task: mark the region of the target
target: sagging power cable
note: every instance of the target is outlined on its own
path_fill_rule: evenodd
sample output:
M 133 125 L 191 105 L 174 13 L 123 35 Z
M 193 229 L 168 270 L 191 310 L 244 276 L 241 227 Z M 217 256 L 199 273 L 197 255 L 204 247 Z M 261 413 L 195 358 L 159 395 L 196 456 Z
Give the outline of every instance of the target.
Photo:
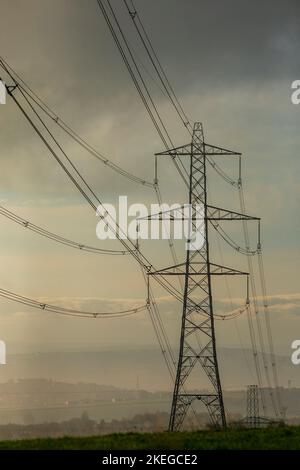
M 58 243 L 83 251 L 107 255 L 127 255 L 132 254 L 128 251 L 124 250 L 115 250 L 103 249 L 95 247 L 85 244 L 71 240 L 56 234 L 36 225 L 22 218 L 18 215 L 0 205 L 0 215 L 1 215 L 23 227 L 51 240 L 55 241 Z
M 91 155 L 108 167 L 121 175 L 134 182 L 153 189 L 153 183 L 152 183 L 129 172 L 113 162 L 97 150 L 82 137 L 73 129 L 52 109 L 37 94 L 24 80 L 1 56 L 0 61 L 0 66 L 8 73 L 13 74 L 15 81 L 20 89 L 60 128 Z
M 20 295 L 10 291 L 4 289 L 0 289 L 0 296 L 6 299 L 25 305 L 58 314 L 75 316 L 87 318 L 114 318 L 126 316 L 146 310 L 147 306 L 146 304 L 133 308 L 129 309 L 125 309 L 113 312 L 84 311 L 70 308 L 66 308 L 50 304 Z
M 181 122 L 188 132 L 190 137 L 192 136 L 192 126 L 188 117 L 184 110 L 164 69 L 156 51 L 155 50 L 149 35 L 147 32 L 141 17 L 134 4 L 133 0 L 130 0 L 131 8 L 130 8 L 128 0 L 123 0 L 126 8 L 133 22 L 135 28 L 148 57 L 158 77 L 158 79 L 162 85 L 164 90 Z M 213 159 L 212 157 L 207 157 L 207 160 L 210 165 L 226 182 L 235 187 L 238 187 L 238 181 L 233 180 Z

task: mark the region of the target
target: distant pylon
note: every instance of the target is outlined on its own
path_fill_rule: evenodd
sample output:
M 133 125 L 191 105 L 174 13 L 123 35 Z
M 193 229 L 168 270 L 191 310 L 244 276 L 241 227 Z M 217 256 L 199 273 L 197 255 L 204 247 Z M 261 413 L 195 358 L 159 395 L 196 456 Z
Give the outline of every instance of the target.
M 258 427 L 259 423 L 259 405 L 258 390 L 258 386 L 256 385 L 248 385 L 247 390 L 247 424 L 251 427 Z
M 246 417 L 241 420 L 240 423 L 241 425 L 252 428 L 261 427 L 266 427 L 272 425 L 278 425 L 279 422 L 260 415 L 259 406 L 259 389 L 257 385 L 248 385 L 247 390 L 247 412 Z

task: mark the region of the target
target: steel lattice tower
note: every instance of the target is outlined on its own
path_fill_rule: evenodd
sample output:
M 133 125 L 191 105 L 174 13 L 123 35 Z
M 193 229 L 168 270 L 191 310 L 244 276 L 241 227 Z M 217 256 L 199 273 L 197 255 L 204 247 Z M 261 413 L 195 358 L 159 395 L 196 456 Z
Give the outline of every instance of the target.
M 259 424 L 259 407 L 258 390 L 258 386 L 256 385 L 249 385 L 247 389 L 247 422 L 249 426 L 253 427 L 257 427 Z
M 192 208 L 191 224 L 193 231 L 197 230 L 196 221 L 197 217 L 195 206 L 203 205 L 203 231 L 204 243 L 200 249 L 187 249 L 185 262 L 171 267 L 147 273 L 154 276 L 166 276 L 175 274 L 184 276 L 184 283 L 183 304 L 179 355 L 169 425 L 169 431 L 175 431 L 179 430 L 190 406 L 195 400 L 201 400 L 206 406 L 213 424 L 220 427 L 226 427 L 226 421 L 217 356 L 211 279 L 213 275 L 246 275 L 248 280 L 248 273 L 212 263 L 210 260 L 208 223 L 218 224 L 220 220 L 249 220 L 258 219 L 243 214 L 208 205 L 207 200 L 207 159 L 211 156 L 229 155 L 241 157 L 240 153 L 205 143 L 204 138 L 202 124 L 198 122 L 193 127 L 192 143 L 157 154 L 161 156 L 168 155 L 174 158 L 189 157 L 189 202 Z M 206 394 L 187 391 L 189 377 L 197 364 L 202 368 L 209 380 L 212 391 Z

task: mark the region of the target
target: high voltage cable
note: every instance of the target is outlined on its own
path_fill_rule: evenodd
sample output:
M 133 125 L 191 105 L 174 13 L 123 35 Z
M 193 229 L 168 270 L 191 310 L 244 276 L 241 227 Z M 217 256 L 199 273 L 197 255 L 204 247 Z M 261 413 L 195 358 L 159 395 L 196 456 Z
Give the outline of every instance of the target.
M 13 99 L 26 118 L 42 140 L 50 152 L 54 157 L 68 176 L 95 211 L 97 210 L 97 207 L 69 171 L 60 159 L 35 125 L 29 116 L 9 89 L 8 90 L 9 94 Z M 136 248 L 130 240 L 128 240 L 129 245 L 116 234 L 120 242 L 129 250 L 131 255 L 140 263 L 147 272 L 151 265 L 146 259 L 140 252 L 136 253 Z M 173 287 L 168 281 L 164 280 L 164 283 L 161 279 L 157 278 L 157 282 L 163 287 L 172 295 L 180 301 L 180 293 L 176 291 Z M 97 200 L 100 206 L 102 204 L 98 197 L 93 193 Z M 76 173 L 79 174 L 78 170 L 76 168 Z M 43 122 L 40 117 L 39 115 L 39 120 Z M 75 168 L 75 167 L 72 163 L 72 167 Z M 82 178 L 81 176 L 82 181 L 86 181 Z M 69 163 L 70 161 L 69 157 L 68 159 Z M 132 244 L 133 248 L 130 247 Z M 43 123 L 44 127 L 46 125 Z M 113 228 L 110 226 L 111 230 Z
M 253 374 L 247 357 L 245 349 L 240 332 L 240 330 L 235 316 L 234 319 L 234 324 L 237 334 L 237 335 L 240 345 L 242 351 L 244 356 L 244 359 L 246 363 L 251 376 L 253 376 Z M 227 276 L 224 276 L 225 285 L 227 290 L 227 294 L 230 301 L 231 308 L 233 311 L 233 303 L 232 296 Z M 224 265 L 224 260 L 222 248 L 219 237 L 217 236 L 216 235 L 217 244 L 220 256 L 220 260 L 222 265 Z M 246 312 L 247 310 L 247 305 L 246 307 Z
M 64 129 L 68 134 L 72 136 L 69 132 L 70 130 L 75 136 L 75 140 L 79 143 L 84 143 L 84 148 L 91 151 L 93 155 L 95 151 L 86 141 L 82 141 L 82 139 L 68 126 L 59 118 L 57 116 L 38 96 L 24 81 L 8 64 L 3 58 L 2 60 L 6 65 L 19 79 L 36 98 L 35 100 L 30 93 L 18 83 L 18 87 L 22 89 L 31 100 L 41 109 L 45 112 L 47 116 L 54 120 L 54 122 Z M 161 204 L 162 200 L 160 194 L 159 186 L 157 181 L 153 184 L 141 180 L 144 185 L 154 187 L 155 191 L 159 204 Z M 169 241 L 169 244 L 175 264 L 178 264 L 174 248 L 171 241 Z M 127 253 L 129 252 L 120 251 L 120 254 Z M 64 127 L 60 126 L 60 122 L 62 122 Z M 113 252 L 108 249 L 108 254 Z M 106 159 L 104 163 L 108 162 Z
M 131 66 L 112 24 L 102 1 L 100 0 L 96 0 L 99 6 L 110 30 L 127 68 L 151 119 L 166 149 L 174 146 L 169 134 L 153 100 L 133 55 L 128 42 L 124 34 L 113 9 L 109 1 L 107 1 L 110 13 L 112 16 L 117 26 L 117 29 L 123 40 L 126 49 L 130 57 L 140 81 L 142 86 L 146 93 L 151 104 L 158 121 L 158 123 L 150 108 L 148 102 Z M 174 164 L 185 184 L 188 186 L 188 180 L 189 180 L 186 169 L 179 158 L 179 162 L 182 168 L 181 169 L 177 161 L 173 159 Z M 169 241 L 169 247 L 171 252 L 172 258 L 176 264 L 178 264 L 175 250 L 171 241 Z M 161 201 L 160 193 L 157 183 L 155 187 L 156 194 L 159 204 Z M 164 134 L 166 135 L 167 139 L 165 138 Z M 162 126 L 162 131 L 160 127 L 160 126 Z M 181 284 L 181 278 L 180 280 L 180 286 Z
M 170 98 L 173 105 L 176 109 L 178 115 L 182 118 L 178 109 L 171 96 L 168 92 L 165 83 L 154 62 L 152 58 L 148 48 L 136 24 L 135 19 L 137 12 L 132 1 L 133 11 L 129 10 L 128 3 L 124 0 L 127 9 L 130 14 L 135 25 L 139 35 L 145 47 L 149 57 L 162 83 Z M 227 182 L 236 187 L 239 187 L 236 181 L 232 180 L 221 168 L 216 165 L 214 161 L 209 161 L 213 167 Z M 259 322 L 258 320 L 258 325 L 259 337 L 262 349 L 263 361 L 268 384 L 269 380 L 267 364 L 265 360 L 263 338 Z M 246 249 L 242 249 L 235 244 L 229 237 L 225 240 L 233 245 L 231 246 L 244 254 L 251 255 L 256 254 L 256 251 L 251 251 L 247 243 Z M 153 53 L 154 51 L 144 28 L 142 28 L 146 35 L 146 39 L 150 45 Z M 113 11 L 109 0 L 107 0 L 110 9 L 113 14 L 114 18 L 116 18 Z M 272 391 L 270 391 L 273 404 L 274 404 L 273 396 L 272 395 Z M 143 26 L 139 17 L 138 16 L 138 20 L 142 26 Z M 252 261 L 248 260 L 249 265 L 252 265 Z M 224 238 L 225 232 L 220 235 Z M 118 26 L 120 30 L 120 27 L 117 20 L 116 21 Z M 173 96 L 177 97 L 172 90 Z M 252 275 L 252 286 L 254 281 Z M 155 54 L 155 55 L 157 59 L 157 55 Z M 276 413 L 276 407 L 275 410 Z
M 73 183 L 85 198 L 95 211 L 97 211 L 97 207 L 91 198 L 81 186 L 68 169 L 41 133 L 28 114 L 14 95 L 8 86 L 7 89 L 9 95 L 10 95 L 20 110 L 51 153 Z M 116 225 L 116 228 L 109 225 L 109 222 L 107 222 L 110 229 L 114 231 L 119 241 L 126 247 L 129 252 L 147 272 L 154 267 L 134 244 L 129 238 L 127 243 L 125 240 L 121 239 L 117 229 L 121 230 L 121 229 L 111 215 L 109 213 L 108 215 Z M 155 280 L 177 300 L 181 301 L 181 293 L 166 279 L 160 279 L 160 277 L 155 276 Z M 91 193 L 96 199 L 99 205 L 102 206 L 102 203 L 67 155 L 66 155 L 61 146 L 57 143 L 59 147 L 76 173 L 87 187 Z M 54 138 L 44 122 L 30 103 L 26 100 L 32 110 L 46 129 L 50 136 L 57 142 Z M 225 315 L 215 315 L 221 318 Z
M 258 261 L 260 281 L 262 290 L 263 297 L 263 301 L 264 315 L 266 327 L 269 352 L 271 359 L 271 364 L 273 379 L 275 387 L 275 391 L 277 402 L 278 412 L 281 416 L 283 412 L 283 406 L 280 393 L 278 379 L 278 374 L 276 360 L 274 352 L 273 340 L 269 314 L 266 287 L 262 253 L 260 245 L 257 253 Z M 240 204 L 245 212 L 245 205 L 243 187 L 241 183 L 239 187 Z M 245 240 L 248 235 L 247 228 L 247 223 L 245 226 L 245 231 L 246 235 Z M 259 312 L 257 307 L 257 309 L 257 315 Z M 254 288 L 255 290 L 255 283 Z M 252 259 L 251 262 L 252 265 Z
M 44 144 L 61 167 L 95 212 L 97 211 L 97 206 L 91 197 L 95 198 L 99 206 L 103 207 L 103 204 L 99 198 L 94 192 L 67 155 L 63 152 L 67 159 L 67 160 L 77 175 L 88 189 L 91 194 L 88 194 L 81 186 L 71 172 L 56 153 L 38 128 L 15 96 L 9 87 L 6 87 L 8 93 L 24 116 L 40 138 Z M 136 260 L 140 264 L 148 271 L 153 267 L 149 260 L 138 250 L 133 242 L 129 238 L 126 242 L 120 235 L 126 235 L 118 224 L 108 212 L 108 217 L 114 222 L 113 227 L 107 219 L 106 222 L 108 226 L 115 234 L 117 238 Z M 179 300 L 180 298 L 180 293 L 168 280 L 164 279 L 163 281 L 157 277 L 156 281 L 163 287 L 173 296 Z M 52 135 L 46 125 L 31 104 L 29 103 L 31 109 L 50 135 Z
M 122 31 L 113 9 L 111 5 L 109 0 L 106 0 L 112 15 L 115 21 L 131 57 L 137 70 L 139 77 L 140 77 L 152 104 L 154 103 L 151 97 L 135 61 L 132 53 Z M 165 83 L 156 66 L 142 37 L 137 27 L 140 37 L 145 47 L 151 61 L 157 73 L 162 84 L 168 95 L 180 118 L 184 125 L 188 128 L 189 123 L 184 122 L 184 120 L 181 115 L 168 89 L 165 85 Z M 103 14 L 106 20 L 111 31 L 114 30 L 108 18 L 103 4 L 101 1 L 97 0 Z M 169 243 L 173 259 L 176 260 L 176 254 L 173 246 Z M 213 167 L 218 171 L 219 169 L 215 163 L 210 161 Z M 166 129 L 159 115 L 158 118 L 166 132 Z M 179 103 L 173 90 L 171 90 L 175 98 L 176 102 Z M 169 139 L 172 146 L 174 147 L 172 141 L 169 137 L 169 134 L 167 133 Z M 237 315 L 241 314 L 241 310 L 237 310 Z M 119 50 L 123 48 L 117 43 Z M 130 12 L 127 3 L 125 2 L 128 10 L 130 14 Z M 123 59 L 125 54 L 121 52 Z M 232 185 L 233 181 L 228 180 Z M 158 201 L 159 199 L 159 194 L 157 193 Z M 115 34 L 113 36 L 116 42 Z M 183 177 L 181 170 L 179 172 Z M 229 314 L 227 319 L 231 318 Z M 133 19 L 135 15 L 131 15 Z M 147 37 L 148 43 L 150 39 Z M 155 108 L 156 114 L 158 110 Z M 167 145 L 162 138 L 164 144 Z M 161 69 L 162 68 L 160 63 L 159 65 Z M 174 163 L 178 163 L 174 160 L 173 158 Z M 179 160 L 181 164 L 182 165 L 181 159 Z M 170 82 L 168 82 L 168 83 L 170 87 Z M 219 317 L 225 319 L 225 317 Z M 166 75 L 163 70 L 164 75 Z M 221 170 L 219 172 L 223 173 Z M 128 67 L 127 63 L 125 62 L 127 66 Z M 188 132 L 191 134 L 191 131 Z
M 41 235 L 56 241 L 65 245 L 71 246 L 78 249 L 93 252 L 103 252 L 106 254 L 111 254 L 111 250 L 103 250 L 78 243 L 52 233 L 41 228 L 33 224 L 22 218 L 10 211 L 9 211 L 2 206 L 0 206 L 0 214 L 17 223 L 22 226 L 31 230 Z M 246 310 L 243 308 L 237 308 L 230 312 L 226 313 L 226 315 L 220 314 L 215 316 L 223 320 L 228 320 L 244 312 Z M 131 254 L 128 252 L 122 251 L 120 252 L 112 252 L 115 254 Z M 154 298 L 152 294 L 152 308 L 154 305 Z
M 91 198 L 87 194 L 81 187 L 73 176 L 68 170 L 67 168 L 57 156 L 56 154 L 48 143 L 44 138 L 22 107 L 18 101 L 13 97 L 11 93 L 10 93 L 13 98 L 21 111 L 28 120 L 45 144 L 52 154 L 56 159 L 61 166 L 71 179 L 72 181 L 80 191 L 90 204 L 95 209 L 94 205 Z M 48 133 L 52 138 L 70 164 L 77 175 L 87 187 L 90 193 L 95 197 L 96 196 L 92 189 L 82 177 L 76 168 L 72 163 L 61 147 L 56 140 L 33 107 L 26 98 L 22 92 L 23 97 L 24 97 L 34 113 Z
M 96 253 L 110 255 L 127 255 L 131 252 L 124 250 L 115 250 L 103 249 L 95 247 L 74 241 L 60 236 L 42 228 L 24 219 L 0 205 L 0 214 L 5 217 L 25 228 L 30 230 L 42 236 L 67 246 L 92 253 Z
M 229 178 L 227 178 L 226 174 L 220 169 L 219 168 L 213 161 L 209 161 L 215 170 L 228 181 L 228 182 L 236 187 L 237 185 L 237 183 L 231 179 Z M 111 6 L 109 1 L 106 3 L 108 3 L 111 10 L 112 10 Z M 102 7 L 102 11 L 104 8 L 102 2 L 101 3 L 103 8 Z M 118 24 L 118 26 L 120 30 L 120 26 Z M 175 161 L 174 158 L 173 161 Z M 98 3 L 99 5 L 99 0 Z
M 156 54 L 150 40 L 132 0 L 131 3 L 133 10 L 130 10 L 127 0 L 123 0 L 127 9 L 127 10 L 131 17 L 140 38 L 144 46 L 152 64 L 177 113 L 183 123 L 188 130 L 189 127 L 189 122 L 176 96 Z M 250 250 L 248 242 L 246 248 L 239 247 L 226 233 L 224 230 L 214 224 L 211 225 L 218 231 L 222 238 L 233 248 L 243 254 L 250 256 L 257 254 L 259 250 Z M 278 391 L 276 365 L 272 342 L 272 338 L 270 325 L 269 316 L 265 315 L 267 326 L 267 332 L 272 358 L 272 364 L 274 364 L 274 379 L 276 391 Z M 215 169 L 226 181 L 234 186 L 239 188 L 239 185 L 233 180 L 220 168 L 212 161 L 211 164 Z M 268 383 L 269 383 L 268 369 L 265 357 L 263 339 L 259 319 L 258 324 L 259 337 L 262 348 L 263 361 Z M 260 268 L 260 274 L 262 287 L 264 290 L 264 277 L 262 263 L 262 258 L 259 258 Z M 272 390 L 270 390 L 271 397 L 276 414 L 276 406 L 273 399 Z M 158 65 L 157 66 L 150 52 L 149 46 Z M 142 32 L 136 22 L 138 21 L 142 29 Z M 252 261 L 248 260 L 249 266 L 252 266 Z M 254 285 L 254 279 L 252 279 L 252 288 Z M 265 307 L 265 313 L 267 313 L 267 307 Z M 161 72 L 165 78 L 162 78 Z M 254 297 L 256 297 L 254 289 Z M 266 304 L 266 296 L 265 298 L 265 306 Z M 169 88 L 166 85 L 166 81 Z
M 10 291 L 4 289 L 0 289 L 0 296 L 9 300 L 25 305 L 54 313 L 65 315 L 77 316 L 87 318 L 109 318 L 125 316 L 140 312 L 146 310 L 147 306 L 146 304 L 141 306 L 130 309 L 126 309 L 114 312 L 93 312 L 61 307 L 26 297 L 20 295 Z
M 146 187 L 154 188 L 156 185 L 148 181 L 130 173 L 119 166 L 115 164 L 105 157 L 77 133 L 60 117 L 50 108 L 24 80 L 3 58 L 0 58 L 0 64 L 5 71 L 10 74 L 14 74 L 18 78 L 19 82 L 13 77 L 14 81 L 23 92 L 59 127 L 70 137 L 90 154 L 100 161 L 106 166 L 117 172 L 121 175 L 134 182 L 142 185 Z M 179 158 L 182 169 L 177 166 L 177 161 L 175 164 L 183 180 L 185 180 L 184 174 L 187 171 Z M 210 161 L 210 163 L 215 170 L 222 176 L 222 169 L 214 162 Z M 227 180 L 232 184 L 236 182 Z
M 105 165 L 128 179 L 132 181 L 148 187 L 153 187 L 153 183 L 139 177 L 129 172 L 111 161 L 99 152 L 77 133 L 61 118 L 47 105 L 13 68 L 2 58 L 0 58 L 0 64 L 5 71 L 8 72 L 8 70 L 16 76 L 21 83 L 18 82 L 18 87 L 23 90 L 32 101 L 34 101 L 37 106 L 58 126 L 84 149 L 89 153 L 100 161 Z
M 234 317 L 234 324 L 237 334 L 238 339 L 243 353 L 244 359 L 246 363 L 251 376 L 253 376 L 252 370 L 249 363 L 246 353 L 245 349 L 240 332 L 240 331 L 236 317 Z M 233 311 L 233 302 L 230 287 L 227 276 L 224 276 L 224 279 L 227 291 L 228 296 L 230 301 L 231 308 Z M 220 256 L 220 260 L 222 265 L 224 265 L 224 259 L 222 247 L 219 236 L 217 234 L 216 236 L 217 244 Z M 210 190 L 208 187 L 208 197 L 211 202 L 211 197 Z M 249 299 L 247 299 L 246 304 L 246 311 L 248 315 L 247 303 Z M 247 298 L 249 294 L 250 293 L 247 293 Z
M 160 334 L 159 342 L 162 346 L 163 350 L 169 350 L 168 340 L 166 340 L 166 335 L 165 331 L 161 327 L 162 323 L 157 306 L 153 299 L 152 299 L 150 308 L 148 305 L 148 311 L 150 312 L 152 319 L 156 317 L 157 325 L 155 322 L 154 325 L 157 337 Z M 65 166 L 60 160 L 53 152 L 51 148 L 47 143 L 30 118 L 17 101 L 11 94 L 19 108 L 38 134 L 52 154 L 56 159 L 63 169 L 71 179 L 72 181 L 80 191 L 85 198 L 94 209 L 96 207 L 91 200 L 84 191 L 80 190 L 80 185 L 76 184 L 76 180 L 72 176 Z M 48 130 L 38 114 L 34 109 L 32 105 L 28 101 L 28 99 L 26 99 L 27 102 L 45 128 Z M 147 270 L 147 266 L 143 265 L 143 269 Z M 160 278 L 157 282 L 162 285 Z M 129 250 L 130 254 L 134 254 L 132 250 Z M 159 334 L 159 328 L 163 331 Z M 152 307 L 155 313 L 153 315 Z M 97 197 L 99 204 L 101 204 L 98 198 Z M 71 160 L 68 158 L 69 164 Z M 75 168 L 73 164 L 72 163 L 72 167 Z M 76 169 L 76 173 L 79 174 L 77 170 Z M 164 343 L 166 346 L 163 345 L 163 341 Z M 47 132 L 51 135 L 49 131 Z
M 174 147 L 172 141 L 164 123 L 152 98 L 150 93 L 132 53 L 131 49 L 113 9 L 109 1 L 107 0 L 108 7 L 112 17 L 115 22 L 120 35 L 138 76 L 140 80 L 140 84 L 129 61 L 123 47 L 105 8 L 102 0 L 96 0 L 110 31 L 119 51 L 131 77 L 136 88 L 147 111 L 154 126 L 166 149 Z M 173 159 L 175 165 L 186 186 L 188 187 L 188 181 L 184 174 L 185 169 L 181 169 L 177 161 Z M 144 93 L 148 96 L 152 109 L 149 104 Z M 162 130 L 160 127 L 161 124 Z
M 123 0 L 128 12 L 132 19 L 137 32 L 151 62 L 167 95 L 169 98 L 179 117 L 183 122 L 183 124 L 191 129 L 191 125 L 188 118 L 183 109 L 170 83 L 159 59 L 152 45 L 149 37 L 145 29 L 137 11 L 132 1 L 131 2 L 133 9 L 134 10 L 130 10 L 127 0 Z M 140 30 L 136 20 L 138 21 L 142 29 L 142 33 Z
M 71 179 L 72 181 L 92 206 L 95 210 L 95 206 L 90 198 L 86 194 L 65 166 L 57 156 L 51 147 L 44 138 L 20 104 L 12 94 L 12 90 L 8 89 L 9 94 L 14 100 L 23 114 L 38 134 L 44 143 L 58 162 Z M 95 197 L 97 196 L 93 192 L 89 186 L 79 173 L 75 166 L 74 166 L 61 147 L 53 137 L 38 114 L 34 109 L 30 103 L 26 100 L 32 110 L 38 118 L 45 128 L 49 134 L 53 139 L 65 156 L 70 164 L 82 181 L 88 188 Z M 161 283 L 159 279 L 158 281 L 161 285 L 166 288 L 165 283 Z M 77 316 L 79 313 L 71 313 L 67 313 Z M 66 312 L 62 313 L 66 315 Z M 31 304 L 33 306 L 37 306 L 32 304 Z M 225 318 L 222 316 L 223 320 Z M 100 202 L 98 198 L 98 202 Z M 169 290 L 169 288 L 166 289 Z
M 152 305 L 156 311 L 155 312 L 156 316 L 158 316 L 158 322 L 162 323 L 161 322 L 161 320 L 159 317 L 159 312 L 157 308 L 156 304 L 153 303 L 153 301 L 151 305 Z M 67 172 L 65 167 L 61 165 L 64 170 L 68 175 L 70 177 L 72 176 Z M 92 207 L 93 207 L 89 198 L 86 198 Z M 74 179 L 71 178 L 74 184 L 76 184 L 77 188 L 79 189 L 77 185 L 74 180 Z M 160 279 L 158 279 L 158 281 L 161 285 L 162 284 Z M 84 191 L 83 193 L 81 190 L 82 195 L 85 197 Z M 143 268 L 147 270 L 147 267 L 143 266 L 145 267 Z M 156 335 L 158 331 L 156 327 Z M 148 308 L 149 311 L 152 311 L 150 310 L 152 309 Z M 163 332 L 163 337 L 165 336 Z M 48 149 L 50 148 L 47 145 Z M 167 344 L 167 348 L 168 350 L 168 346 Z M 26 113 L 25 116 L 26 118 Z M 36 128 L 35 130 L 37 130 Z M 58 161 L 59 163 L 59 160 Z M 155 307 L 156 306 L 156 309 Z
M 132 19 L 139 36 L 154 67 L 176 111 L 184 125 L 188 128 L 188 122 L 185 122 L 177 106 L 179 102 L 171 86 L 169 81 L 167 81 L 173 95 L 171 95 L 161 75 L 160 70 L 166 79 L 167 79 L 166 75 L 153 48 L 150 40 L 135 8 L 132 0 L 131 1 L 133 11 L 130 10 L 127 0 L 123 0 Z M 240 247 L 219 227 L 216 224 L 212 224 L 215 229 L 220 233 L 221 237 L 235 249 L 240 252 L 247 255 L 253 255 L 257 253 L 257 250 L 251 251 L 247 243 L 246 250 Z M 228 182 L 238 188 L 238 185 L 230 178 L 213 162 L 211 162 L 212 165 L 221 176 Z M 268 383 L 269 383 L 268 371 L 264 353 L 263 339 L 260 326 L 259 324 L 259 336 L 262 348 L 263 360 Z M 147 41 L 158 64 L 160 72 L 156 65 L 147 46 Z M 145 40 L 137 24 L 136 19 L 138 20 L 142 28 L 142 31 L 147 39 Z M 271 390 L 271 398 L 274 406 L 273 394 Z M 175 95 L 176 104 L 173 99 Z M 184 114 L 185 120 L 187 116 Z M 249 259 L 249 266 L 251 263 Z M 252 281 L 252 288 L 253 286 L 253 279 Z M 182 107 L 179 108 L 183 111 Z M 276 406 L 275 408 L 275 414 L 276 412 Z
M 25 98 L 27 102 L 38 118 L 39 120 L 43 125 L 54 140 L 57 145 L 57 142 L 53 137 L 38 114 L 34 109 L 33 107 L 25 96 Z M 75 181 L 67 170 L 65 166 L 61 164 L 61 162 L 59 158 L 58 160 L 56 155 L 56 159 L 60 164 L 64 170 L 72 180 L 79 190 L 79 188 Z M 85 192 L 81 190 L 82 195 L 86 198 L 90 205 L 95 209 L 96 206 L 93 204 L 90 198 L 86 196 Z M 35 127 L 26 113 L 24 114 L 24 109 L 22 112 L 27 118 L 36 131 L 37 131 L 36 125 Z M 158 283 L 162 285 L 163 287 L 167 287 L 160 281 L 162 280 L 158 279 Z M 38 133 L 39 135 L 45 143 L 45 141 L 39 132 Z M 69 158 L 67 157 L 65 153 L 64 154 L 69 162 L 70 163 L 71 163 Z M 167 288 L 167 289 L 172 296 L 172 293 L 168 287 Z M 133 250 L 129 250 L 131 255 L 132 253 L 133 255 Z M 177 298 L 179 301 L 179 293 L 177 293 Z M 14 77 L 10 75 L 13 80 L 15 81 Z M 100 205 L 101 204 L 98 198 L 97 199 Z M 75 169 L 74 165 L 72 164 L 73 169 Z M 96 197 L 95 193 L 92 192 L 95 197 Z M 47 144 L 47 146 L 50 151 L 50 148 Z M 79 174 L 77 170 L 76 168 L 76 173 Z M 84 182 L 86 185 L 86 182 L 81 178 Z M 58 147 L 62 150 L 61 146 Z M 90 191 L 92 190 L 89 187 Z M 19 103 L 18 106 L 20 107 Z M 52 150 L 51 153 L 53 154 Z
M 227 181 L 230 182 L 232 184 L 233 184 L 232 181 L 234 180 L 229 181 L 231 180 Z M 100 2 L 98 2 L 98 3 L 99 3 Z M 101 3 L 102 3 L 102 2 L 101 1 Z M 221 176 L 222 176 L 222 175 L 221 174 Z M 150 184 L 151 184 L 151 183 L 150 182 Z M 238 249 L 238 251 L 239 251 L 239 250 Z M 98 1 L 98 0 L 97 0 L 97 1 Z
M 123 1 L 132 20 L 139 37 L 151 62 L 166 93 L 180 120 L 188 132 L 191 137 L 192 135 L 192 127 L 188 118 L 170 82 L 158 56 L 153 46 L 150 38 L 139 14 L 134 4 L 133 0 L 131 0 L 132 10 L 130 8 L 127 0 L 123 0 Z M 220 176 L 228 183 L 236 187 L 237 187 L 238 182 L 234 180 L 211 158 L 207 157 L 207 161 Z
M 220 227 L 219 223 L 215 222 L 217 221 L 210 220 L 211 224 L 213 227 L 219 234 L 224 241 L 235 250 L 241 254 L 245 255 L 246 256 L 253 256 L 257 254 L 258 253 L 258 249 L 254 250 L 247 249 L 246 247 L 242 247 L 235 242 L 227 233 L 225 230 Z
M 22 111 L 25 116 L 34 127 L 35 130 L 38 131 L 36 127 L 32 122 L 26 112 L 25 115 L 24 111 L 15 98 L 16 97 L 13 97 L 15 101 L 18 105 L 19 107 Z M 79 189 L 71 174 L 67 171 L 66 167 L 62 164 L 60 160 L 55 157 L 58 161 L 64 170 L 72 180 L 74 184 L 76 184 L 77 188 Z M 96 207 L 93 203 L 89 197 L 87 197 L 85 192 L 81 191 L 82 194 L 87 200 L 94 209 L 96 209 Z M 40 121 L 45 127 L 45 125 L 36 112 L 27 100 L 26 99 L 27 102 L 38 117 Z M 38 132 L 39 135 L 42 139 L 45 144 L 46 144 L 46 142 L 42 135 Z M 99 203 L 101 205 L 100 201 L 94 193 L 92 192 L 93 194 L 97 199 Z M 50 145 L 47 145 L 48 149 L 49 149 L 53 155 L 53 153 L 50 149 Z M 134 254 L 132 250 L 129 250 L 130 254 Z M 159 325 L 161 325 L 161 319 L 159 319 Z M 165 332 L 163 332 L 163 338 L 165 338 Z M 157 281 L 161 284 L 162 284 L 160 280 Z M 69 162 L 70 164 L 70 160 L 67 156 Z M 75 168 L 73 164 L 72 163 L 72 167 Z M 79 174 L 77 170 L 76 169 L 76 173 Z M 153 306 L 153 300 L 152 302 L 152 308 Z M 50 135 L 52 134 L 48 132 Z M 56 139 L 55 142 L 57 142 Z M 157 315 L 157 310 L 156 313 Z M 156 330 L 157 332 L 157 327 Z
M 125 64 L 129 73 L 138 92 L 157 131 L 161 139 L 166 147 L 168 147 L 167 140 L 165 139 L 169 139 L 168 134 L 164 135 L 159 126 L 154 115 L 154 112 L 158 118 L 158 113 L 156 107 L 147 90 L 144 80 L 143 80 L 138 67 L 134 59 L 129 46 L 122 31 L 111 6 L 108 2 L 111 13 L 117 25 L 119 31 L 127 49 L 136 70 L 140 78 L 152 105 L 153 111 L 150 107 L 147 101 L 140 85 L 135 75 L 132 67 L 126 55 L 122 46 L 119 38 L 114 28 L 107 12 L 102 1 L 103 0 L 97 0 L 98 5 L 107 24 Z M 160 122 L 162 122 L 160 118 Z
M 141 73 L 136 61 L 133 53 L 125 35 L 118 20 L 114 10 L 111 5 L 110 0 L 106 0 L 111 14 L 117 26 L 119 32 L 131 59 L 139 79 L 145 91 L 154 112 L 154 116 L 158 120 L 157 124 L 160 129 L 159 135 L 160 135 L 166 148 L 169 148 L 169 146 L 174 147 L 172 140 L 168 131 L 159 113 L 156 105 L 149 91 L 145 81 Z M 102 11 L 106 16 L 106 13 L 102 0 L 97 0 L 98 3 Z M 109 24 L 111 23 L 108 17 Z M 163 134 L 166 137 L 162 138 Z M 132 69 L 130 65 L 131 71 Z
M 92 153 L 93 155 L 98 157 L 98 155 L 102 156 L 98 153 L 94 155 L 96 151 L 85 141 L 84 141 L 68 126 L 48 107 L 38 96 L 24 81 L 8 64 L 4 59 L 2 59 L 6 66 L 18 77 L 20 81 L 25 84 L 27 88 L 32 94 L 32 95 L 24 88 L 18 83 L 18 87 L 22 89 L 26 94 L 39 108 L 43 110 L 48 117 L 49 117 L 57 124 L 68 134 L 76 140 L 79 144 L 83 144 L 84 148 Z M 154 183 L 154 184 L 146 182 L 145 180 L 140 180 L 141 183 L 146 186 L 150 186 L 154 188 L 159 204 L 162 202 L 159 189 L 158 182 Z M 173 259 L 175 263 L 173 264 L 178 264 L 174 248 L 171 241 L 169 241 L 170 251 L 171 249 Z M 106 165 L 108 161 L 108 166 L 110 166 L 110 162 L 106 159 L 107 160 L 102 160 Z M 34 100 L 33 94 L 36 98 Z M 63 126 L 59 123 L 62 122 Z

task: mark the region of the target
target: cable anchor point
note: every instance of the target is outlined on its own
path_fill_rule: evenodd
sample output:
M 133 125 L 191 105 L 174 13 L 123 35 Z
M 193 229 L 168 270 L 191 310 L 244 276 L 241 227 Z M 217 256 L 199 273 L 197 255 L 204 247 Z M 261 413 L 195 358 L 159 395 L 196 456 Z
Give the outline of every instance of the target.
M 16 85 L 6 86 L 7 92 L 11 97 L 16 88 L 18 88 L 18 84 L 14 84 Z

